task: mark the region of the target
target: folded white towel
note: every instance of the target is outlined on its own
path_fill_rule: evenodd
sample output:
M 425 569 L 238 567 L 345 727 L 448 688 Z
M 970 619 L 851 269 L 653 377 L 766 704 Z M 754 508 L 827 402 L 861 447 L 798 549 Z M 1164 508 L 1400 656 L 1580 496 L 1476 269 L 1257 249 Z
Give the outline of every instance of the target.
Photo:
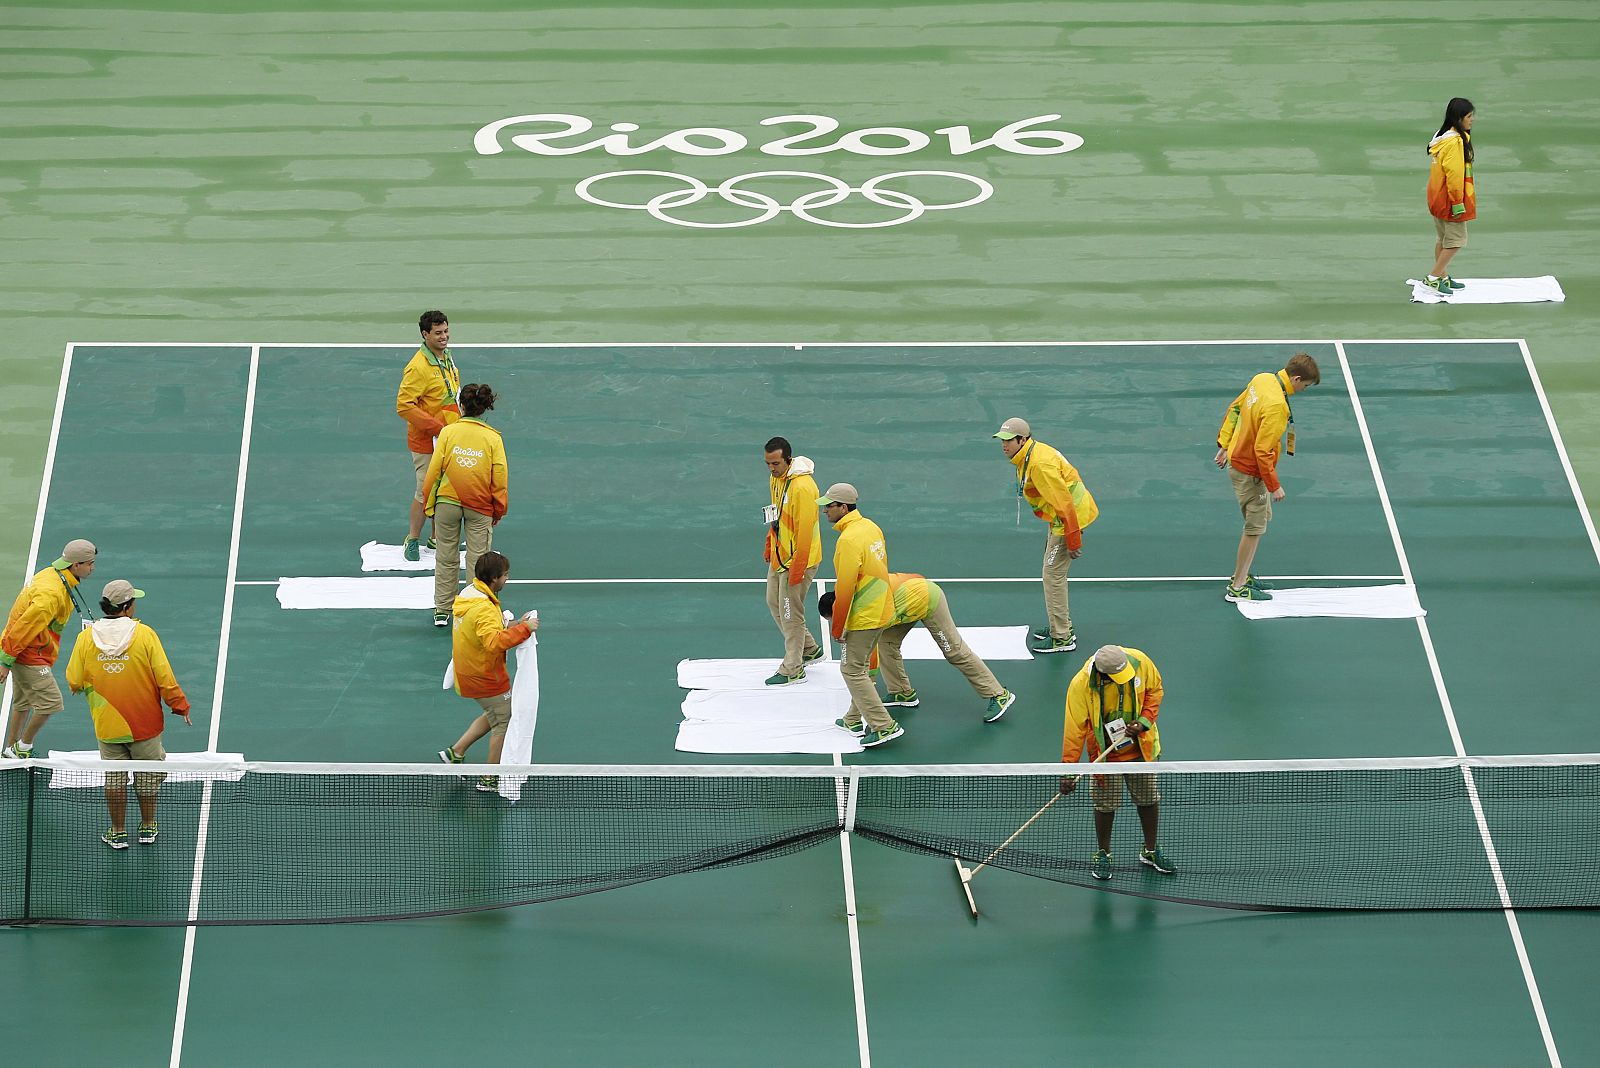
M 677 685 L 684 688 L 711 690 L 734 689 L 758 689 L 764 686 L 765 680 L 776 672 L 780 660 L 773 658 L 760 659 L 694 659 L 681 661 L 677 668 Z M 827 688 L 843 691 L 843 682 L 839 672 L 839 662 L 835 660 L 818 660 L 805 665 L 806 678 L 803 682 L 775 689 L 804 689 Z
M 296 577 L 280 578 L 277 589 L 277 599 L 283 609 L 404 609 L 431 610 L 433 606 L 434 580 L 430 577 L 386 577 Z
M 1397 618 L 1413 618 L 1425 615 L 1412 585 L 1395 584 L 1378 586 L 1276 589 L 1272 591 L 1272 600 L 1236 602 L 1241 614 L 1251 619 L 1266 619 L 1296 617 Z
M 435 552 L 424 544 L 420 548 L 419 561 L 409 561 L 404 558 L 403 546 L 385 544 L 372 541 L 361 545 L 362 572 L 393 571 L 432 572 L 435 567 Z M 464 567 L 465 553 L 463 549 L 460 557 Z
M 1527 278 L 1466 278 L 1458 279 L 1466 288 L 1451 291 L 1447 296 L 1420 280 L 1408 279 L 1406 283 L 1412 287 L 1411 300 L 1418 303 L 1481 304 L 1544 302 L 1564 302 L 1565 296 L 1555 276 L 1540 276 Z

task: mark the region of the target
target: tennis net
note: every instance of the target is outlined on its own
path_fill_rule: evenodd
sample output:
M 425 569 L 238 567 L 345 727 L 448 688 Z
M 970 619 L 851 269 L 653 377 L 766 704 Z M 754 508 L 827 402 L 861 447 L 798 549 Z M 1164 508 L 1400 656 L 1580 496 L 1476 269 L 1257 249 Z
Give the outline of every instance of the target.
M 531 766 L 502 769 L 500 793 L 474 790 L 482 766 L 280 764 L 249 762 L 0 761 L 0 922 L 155 925 L 335 922 L 440 915 L 539 902 L 794 853 L 850 833 L 894 848 L 1123 893 L 1227 907 L 1270 909 L 1461 909 L 1600 907 L 1600 756 L 1093 765 L 907 766 Z M 1114 827 L 1115 869 L 1109 883 L 1090 878 L 1094 800 L 1127 775 L 1157 773 L 1162 847 L 1179 871 L 1165 876 L 1138 865 L 1139 819 L 1126 799 Z M 171 772 L 159 795 L 159 840 L 139 845 L 136 789 L 128 788 L 130 850 L 104 847 L 106 771 Z M 1087 776 L 1004 849 L 998 847 L 1058 792 L 1063 774 Z

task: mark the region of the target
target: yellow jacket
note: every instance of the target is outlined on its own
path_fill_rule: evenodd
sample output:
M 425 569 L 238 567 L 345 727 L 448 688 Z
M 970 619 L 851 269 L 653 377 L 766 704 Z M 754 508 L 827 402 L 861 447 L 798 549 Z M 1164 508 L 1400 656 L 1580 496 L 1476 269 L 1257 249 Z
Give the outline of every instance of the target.
M 1430 170 L 1426 191 L 1428 207 L 1432 215 L 1441 220 L 1466 222 L 1476 218 L 1474 185 L 1472 164 L 1465 160 L 1465 144 L 1470 143 L 1470 134 L 1460 135 L 1453 128 L 1435 137 L 1429 146 Z
M 447 348 L 441 358 L 437 358 L 424 346 L 419 348 L 404 369 L 397 395 L 397 414 L 407 422 L 408 449 L 414 453 L 429 453 L 433 451 L 433 440 L 447 424 L 452 423 L 460 416 L 457 402 L 460 386 L 460 375 Z
M 423 484 L 427 491 L 426 515 L 433 516 L 438 500 L 447 500 L 497 521 L 506 514 L 508 506 L 508 466 L 501 436 L 497 430 L 477 418 L 468 417 L 452 423 L 441 432 Z
M 52 566 L 39 571 L 17 596 L 0 638 L 0 663 L 9 667 L 17 663 L 49 666 L 55 663 L 59 655 L 62 634 L 73 610 L 72 598 L 69 590 L 78 586 L 79 580 L 69 571 Z
M 894 613 L 892 623 L 896 625 L 919 622 L 925 619 L 936 609 L 943 599 L 942 590 L 937 584 L 918 574 L 910 573 L 891 573 L 889 577 Z
M 496 697 L 511 691 L 511 682 L 505 664 L 506 651 L 528 640 L 532 633 L 530 624 L 520 620 L 506 627 L 499 599 L 483 582 L 475 580 L 455 598 L 452 611 L 456 621 L 451 642 L 457 693 L 466 698 Z
M 890 588 L 885 539 L 880 528 L 857 511 L 849 511 L 833 527 L 840 533 L 833 556 L 836 577 L 835 604 L 832 615 L 831 632 L 835 640 L 842 639 L 845 630 L 875 630 L 888 626 L 894 618 L 894 606 Z
M 1062 762 L 1078 763 L 1087 743 L 1087 761 L 1094 761 L 1108 743 L 1104 733 L 1105 722 L 1119 718 L 1144 725 L 1149 729 L 1140 734 L 1137 746 L 1128 746 L 1107 757 L 1108 762 L 1132 760 L 1155 761 L 1160 753 L 1159 733 L 1156 724 L 1163 693 L 1161 675 L 1146 653 L 1131 647 L 1123 647 L 1136 672 L 1127 684 L 1117 685 L 1095 671 L 1093 658 L 1086 662 L 1069 684 L 1066 699 Z
M 1294 392 L 1286 372 L 1262 372 L 1253 377 L 1245 389 L 1232 403 L 1225 414 L 1217 439 L 1218 447 L 1227 450 L 1231 466 L 1242 472 L 1262 479 L 1269 491 L 1276 492 L 1281 488 L 1276 472 L 1280 451 L 1280 441 L 1293 416 L 1287 397 Z
M 1019 489 L 1037 517 L 1049 523 L 1051 531 L 1064 537 L 1069 550 L 1076 551 L 1082 548 L 1081 530 L 1091 524 L 1098 516 L 1098 507 L 1075 468 L 1057 449 L 1036 440 L 1031 440 L 1010 459 L 1017 469 Z
M 767 527 L 763 555 L 774 571 L 787 570 L 789 586 L 804 583 L 805 570 L 819 565 L 821 556 L 820 512 L 816 502 L 819 492 L 813 476 L 814 465 L 807 457 L 795 456 L 787 476 L 769 478 L 771 504 L 780 510 L 776 528 Z
M 158 636 L 150 627 L 127 616 L 100 619 L 77 635 L 66 673 L 70 690 L 86 695 L 98 741 L 127 743 L 147 740 L 160 735 L 164 728 L 162 701 L 178 714 L 188 713 L 190 705 L 176 678 Z

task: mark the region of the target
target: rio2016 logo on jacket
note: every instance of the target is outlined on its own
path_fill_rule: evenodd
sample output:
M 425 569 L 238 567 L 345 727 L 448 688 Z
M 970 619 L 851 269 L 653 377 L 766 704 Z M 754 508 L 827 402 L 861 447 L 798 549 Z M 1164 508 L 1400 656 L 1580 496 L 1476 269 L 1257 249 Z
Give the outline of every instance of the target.
M 856 186 L 829 174 L 809 170 L 763 169 L 728 177 L 715 184 L 694 175 L 670 170 L 610 170 L 581 180 L 574 189 L 579 198 L 599 206 L 644 212 L 661 222 L 698 229 L 731 229 L 758 225 L 784 213 L 819 226 L 841 229 L 885 228 L 911 222 L 930 211 L 949 211 L 981 203 L 994 194 L 994 187 L 983 177 L 959 171 L 911 169 L 880 174 Z M 951 156 L 965 156 L 989 150 L 1022 156 L 1056 156 L 1082 147 L 1083 138 L 1071 132 L 1035 127 L 1062 119 L 1059 113 L 1035 116 L 1008 123 L 990 136 L 976 139 L 967 125 L 941 127 L 930 134 L 906 127 L 882 126 L 857 129 L 835 137 L 842 125 L 829 115 L 788 113 L 759 120 L 762 127 L 798 126 L 803 129 L 764 141 L 754 150 L 767 157 L 824 156 L 835 153 L 868 157 L 900 157 L 933 147 L 936 135 Z M 611 133 L 589 138 L 595 124 L 587 117 L 559 112 L 512 116 L 486 124 L 474 135 L 474 149 L 482 157 L 504 154 L 503 133 L 513 147 L 538 156 L 571 156 L 597 151 L 613 157 L 641 156 L 656 152 L 695 157 L 726 156 L 750 149 L 752 139 L 735 130 L 697 125 L 634 142 L 639 123 L 611 122 Z M 857 197 L 880 210 L 863 221 L 828 215 L 824 210 Z M 733 218 L 692 218 L 681 210 L 710 200 L 736 210 Z M 928 202 L 921 191 L 932 185 L 947 189 L 954 183 L 958 196 Z M 815 187 L 785 201 L 772 194 L 778 189 L 791 190 L 796 184 Z M 615 199 L 633 190 L 633 200 Z

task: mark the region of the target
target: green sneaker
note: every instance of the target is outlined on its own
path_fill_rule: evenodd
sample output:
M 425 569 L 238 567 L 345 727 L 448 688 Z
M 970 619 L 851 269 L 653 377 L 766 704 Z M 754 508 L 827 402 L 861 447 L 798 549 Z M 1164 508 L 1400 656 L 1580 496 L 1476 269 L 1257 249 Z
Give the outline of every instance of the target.
M 420 542 L 418 538 L 408 537 L 404 540 L 403 547 L 403 555 L 405 560 L 415 562 L 420 560 Z
M 984 721 L 989 724 L 1000 719 L 1016 700 L 1015 695 L 1009 691 L 1003 691 L 1001 695 L 989 699 L 984 716 Z
M 433 626 L 436 628 L 449 628 L 451 624 L 451 614 L 447 611 L 440 611 L 436 610 L 433 614 Z
M 1157 872 L 1166 875 L 1175 874 L 1176 870 L 1174 865 L 1157 849 L 1147 849 L 1141 850 L 1139 858 L 1141 863 L 1152 868 Z
M 781 671 L 765 679 L 765 686 L 784 686 L 803 682 L 807 678 L 803 667 L 797 674 L 792 676 L 784 675 Z
M 463 763 L 464 759 L 463 755 L 459 754 L 451 746 L 437 752 L 441 761 L 447 764 L 459 764 Z
M 437 546 L 434 537 L 429 537 L 426 541 L 426 547 L 431 550 L 436 550 Z
M 1451 290 L 1461 290 L 1466 288 L 1465 284 L 1457 281 L 1448 275 L 1442 279 L 1448 286 Z
M 499 786 L 499 777 L 494 775 L 484 775 L 479 777 L 475 785 L 475 789 L 480 792 L 490 793 L 494 793 L 498 792 Z
M 890 726 L 883 730 L 871 730 L 863 734 L 861 744 L 867 748 L 877 746 L 893 740 L 905 734 L 903 728 L 896 722 L 891 721 Z
M 1450 285 L 1447 277 L 1443 277 L 1435 278 L 1430 276 L 1426 279 L 1424 284 L 1428 287 L 1434 289 L 1442 294 L 1447 295 L 1453 291 Z
M 1252 601 L 1267 601 L 1273 599 L 1272 594 L 1263 589 L 1247 584 L 1239 587 L 1228 585 L 1225 590 L 1225 600 L 1229 602 Z
M 126 830 L 111 828 L 102 834 L 101 839 L 103 843 L 115 850 L 125 850 L 129 848 Z
M 1031 631 L 1031 637 L 1036 640 L 1042 641 L 1049 640 L 1052 636 L 1049 624 L 1045 623 L 1034 627 Z
M 819 645 L 815 650 L 807 654 L 803 654 L 802 663 L 809 663 L 824 658 L 825 652 Z
M 1033 653 L 1044 655 L 1071 652 L 1077 648 L 1077 640 L 1075 634 L 1070 634 L 1064 639 L 1048 639 L 1030 647 Z
M 914 708 L 920 706 L 920 699 L 914 689 L 901 693 L 890 692 L 883 701 L 885 707 L 893 707 Z
M 837 726 L 859 737 L 864 735 L 865 731 L 865 725 L 864 721 L 857 721 L 854 725 L 847 723 L 845 719 L 841 718 L 835 721 Z
M 138 841 L 142 844 L 152 844 L 156 841 L 159 831 L 157 824 L 154 822 L 146 824 L 142 823 L 138 826 L 137 833 Z
M 1245 585 L 1259 591 L 1270 591 L 1275 588 L 1273 585 L 1261 582 L 1255 575 L 1248 575 Z
M 1102 850 L 1096 850 L 1092 857 L 1090 874 L 1096 879 L 1103 881 L 1109 880 L 1112 876 L 1112 866 L 1113 858 L 1109 852 Z

